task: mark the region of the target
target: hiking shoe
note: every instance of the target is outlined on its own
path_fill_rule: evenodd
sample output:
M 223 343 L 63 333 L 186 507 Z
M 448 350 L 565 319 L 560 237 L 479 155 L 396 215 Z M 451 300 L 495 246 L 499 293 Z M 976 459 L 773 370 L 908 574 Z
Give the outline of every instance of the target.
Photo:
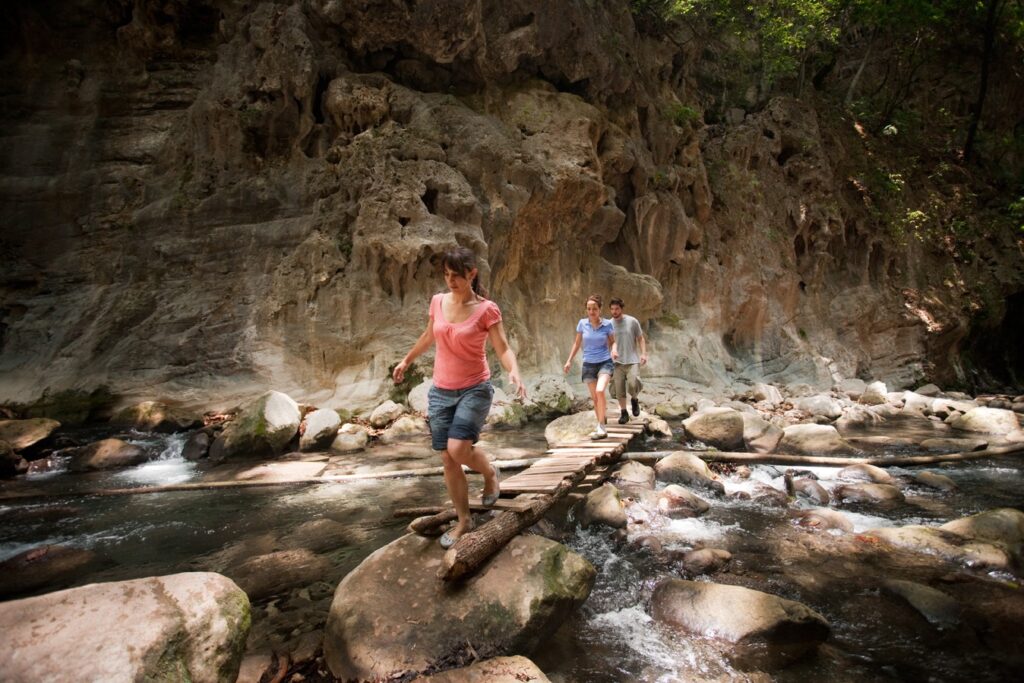
M 604 425 L 598 425 L 594 432 L 589 435 L 591 440 L 598 440 L 603 439 L 608 437 L 607 433 L 603 426 Z
M 640 408 L 638 398 L 632 396 L 631 401 L 631 407 L 633 416 L 640 416 Z
M 618 421 L 619 424 L 626 424 L 630 419 L 628 414 L 626 410 L 621 410 L 620 418 L 619 416 Z

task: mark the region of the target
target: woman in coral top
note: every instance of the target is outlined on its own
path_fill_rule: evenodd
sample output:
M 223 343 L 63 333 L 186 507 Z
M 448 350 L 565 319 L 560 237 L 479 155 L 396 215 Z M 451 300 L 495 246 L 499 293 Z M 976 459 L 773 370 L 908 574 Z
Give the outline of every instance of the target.
M 457 524 L 440 538 L 441 546 L 450 548 L 462 534 L 472 529 L 468 497 L 468 485 L 462 464 L 484 475 L 483 503 L 493 505 L 500 493 L 497 468 L 491 465 L 486 455 L 474 445 L 489 412 L 493 395 L 484 343 L 489 339 L 519 398 L 526 398 L 514 351 L 509 347 L 498 306 L 483 296 L 479 283 L 475 256 L 470 249 L 456 248 L 444 254 L 442 261 L 448 293 L 436 294 L 431 300 L 428 325 L 413 347 L 392 372 L 395 383 L 403 381 L 405 371 L 414 360 L 436 343 L 437 347 L 428 413 L 432 437 L 432 448 L 440 453 L 444 466 L 445 481 L 458 517 Z

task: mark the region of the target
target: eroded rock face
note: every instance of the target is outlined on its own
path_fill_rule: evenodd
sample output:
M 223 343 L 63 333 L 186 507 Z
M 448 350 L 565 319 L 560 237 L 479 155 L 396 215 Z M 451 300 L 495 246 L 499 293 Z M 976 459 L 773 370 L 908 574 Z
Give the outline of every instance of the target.
M 0 667 L 6 679 L 14 681 L 65 680 L 71 670 L 77 680 L 185 680 L 235 683 L 250 626 L 250 606 L 247 597 L 231 580 L 214 573 L 185 573 L 119 582 L 94 584 L 16 601 L 0 603 L 0 620 L 8 647 L 0 649 Z
M 902 387 L 932 358 L 945 373 L 967 328 L 957 296 L 938 281 L 908 282 L 906 272 L 931 274 L 935 256 L 899 246 L 871 226 L 865 202 L 848 185 L 861 145 L 852 130 L 824 128 L 810 103 L 779 97 L 727 124 L 705 126 L 694 92 L 707 63 L 696 40 L 679 48 L 639 27 L 627 3 L 382 2 L 360 3 L 183 3 L 168 11 L 147 1 L 126 12 L 104 3 L 80 2 L 53 13 L 25 3 L 11 10 L 12 40 L 3 71 L 5 147 L 0 172 L 14 180 L 2 189 L 8 250 L 0 273 L 5 327 L 0 400 L 32 400 L 45 390 L 107 382 L 116 393 L 150 391 L 231 406 L 274 385 L 318 406 L 373 408 L 391 388 L 386 372 L 423 329 L 429 297 L 441 287 L 431 259 L 454 244 L 470 245 L 481 257 L 481 275 L 502 307 L 512 342 L 528 375 L 558 374 L 580 303 L 590 291 L 615 291 L 641 321 L 661 320 L 649 371 L 710 385 L 748 361 L 769 382 L 831 386 L 835 378 L 869 372 Z
M 656 587 L 651 598 L 651 612 L 655 619 L 671 624 L 695 635 L 717 637 L 737 646 L 728 655 L 741 663 L 772 667 L 784 665 L 806 655 L 826 639 L 829 633 L 829 625 L 821 615 L 800 603 L 738 586 L 670 579 L 662 582 Z
M 469 646 L 481 657 L 531 651 L 539 641 L 555 630 L 564 618 L 589 596 L 596 570 L 584 559 L 560 545 L 538 536 L 517 536 L 474 576 L 454 588 L 436 578 L 443 554 L 437 540 L 407 535 L 376 551 L 345 577 L 337 588 L 325 631 L 324 654 L 332 673 L 343 680 L 385 678 L 403 672 L 416 672 L 461 653 Z

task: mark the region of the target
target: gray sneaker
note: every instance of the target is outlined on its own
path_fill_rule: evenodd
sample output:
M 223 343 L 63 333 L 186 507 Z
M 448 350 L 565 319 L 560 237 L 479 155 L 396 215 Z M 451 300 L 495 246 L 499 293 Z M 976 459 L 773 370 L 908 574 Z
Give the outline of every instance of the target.
M 603 425 L 598 425 L 594 432 L 589 435 L 590 440 L 598 440 L 607 438 L 608 434 Z

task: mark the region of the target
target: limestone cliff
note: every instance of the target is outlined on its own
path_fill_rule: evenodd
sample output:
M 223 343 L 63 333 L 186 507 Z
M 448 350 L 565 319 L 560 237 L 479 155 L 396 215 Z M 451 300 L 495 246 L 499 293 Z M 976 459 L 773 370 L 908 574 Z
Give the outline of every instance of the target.
M 702 90 L 703 48 L 640 30 L 627 2 L 416 0 L 266 2 L 71 0 L 14 4 L 3 26 L 0 294 L 0 401 L 29 401 L 45 391 L 106 385 L 124 396 L 171 397 L 212 406 L 273 388 L 321 405 L 364 405 L 384 393 L 387 371 L 423 329 L 429 296 L 443 287 L 431 257 L 456 243 L 472 247 L 483 257 L 484 282 L 499 303 L 526 375 L 559 371 L 588 292 L 624 297 L 629 312 L 649 324 L 653 373 L 716 384 L 742 378 L 829 384 L 838 377 L 876 377 L 897 384 L 925 376 L 952 380 L 963 374 L 957 360 L 971 330 L 970 287 L 949 285 L 943 254 L 925 245 L 902 243 L 873 224 L 853 170 L 866 151 L 850 122 L 824 117 L 813 98 L 776 98 L 708 125 L 700 113 L 710 100 Z M 1019 246 L 1008 240 L 976 246 L 981 257 L 968 273 L 1001 300 L 1022 289 Z

